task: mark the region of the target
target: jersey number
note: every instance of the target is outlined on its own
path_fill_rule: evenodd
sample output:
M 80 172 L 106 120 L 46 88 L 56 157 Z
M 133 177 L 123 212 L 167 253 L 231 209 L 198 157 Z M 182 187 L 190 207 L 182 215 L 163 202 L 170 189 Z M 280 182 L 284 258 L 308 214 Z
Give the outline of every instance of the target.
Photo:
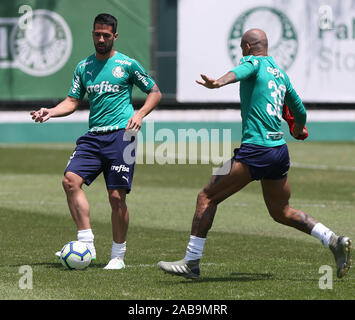
M 267 103 L 267 111 L 270 116 L 277 116 L 281 121 L 282 115 L 282 107 L 284 99 L 286 92 L 286 86 L 282 84 L 280 84 L 277 88 L 277 84 L 272 80 L 271 79 L 268 83 L 268 87 L 271 91 L 271 95 L 274 99 L 274 104 Z

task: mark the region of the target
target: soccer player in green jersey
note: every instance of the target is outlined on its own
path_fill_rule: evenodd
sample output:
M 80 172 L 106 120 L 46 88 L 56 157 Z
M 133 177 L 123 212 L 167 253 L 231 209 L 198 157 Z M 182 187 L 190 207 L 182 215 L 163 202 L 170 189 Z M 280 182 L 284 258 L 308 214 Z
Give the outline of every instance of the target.
M 67 165 L 62 183 L 66 194 L 69 208 L 73 219 L 77 227 L 78 240 L 86 243 L 91 252 L 93 259 L 97 258 L 94 243 L 94 236 L 90 222 L 90 209 L 88 201 L 82 189 L 83 182 L 89 186 L 102 171 L 106 182 L 109 201 L 112 211 L 112 227 L 113 241 L 111 251 L 111 259 L 104 269 L 121 269 L 125 267 L 124 258 L 126 250 L 126 238 L 129 221 L 129 213 L 126 203 L 126 194 L 130 192 L 133 175 L 135 157 L 134 150 L 127 155 L 125 151 L 128 146 L 132 149 L 131 143 L 135 143 L 133 135 L 127 133 L 141 129 L 143 118 L 152 111 L 161 100 L 161 93 L 154 81 L 137 61 L 119 52 L 115 51 L 114 44 L 117 39 L 117 19 L 109 14 L 99 14 L 94 21 L 92 36 L 96 52 L 79 63 L 75 70 L 72 85 L 66 99 L 53 108 L 42 108 L 37 111 L 31 111 L 32 119 L 36 122 L 44 122 L 51 118 L 67 116 L 75 111 L 86 93 L 90 104 L 89 131 L 77 140 L 77 145 Z M 133 85 L 137 86 L 148 95 L 144 104 L 138 111 L 134 112 L 131 96 Z M 60 257 L 60 251 L 55 254 Z
M 282 109 L 285 102 L 293 113 L 295 121 L 292 135 L 296 138 L 306 135 L 306 111 L 301 100 L 293 88 L 287 75 L 268 54 L 268 42 L 266 34 L 261 29 L 251 29 L 244 34 L 241 40 L 241 45 L 243 56 L 239 65 L 217 80 L 201 75 L 203 81 L 197 81 L 198 84 L 210 89 L 215 89 L 240 81 L 241 112 L 242 118 L 242 139 L 240 148 L 236 149 L 234 157 L 221 168 L 220 174 L 215 174 L 205 188 L 198 194 L 196 210 L 193 219 L 190 239 L 188 243 L 184 259 L 173 262 L 159 262 L 158 267 L 168 273 L 189 278 L 198 278 L 200 273 L 199 262 L 202 256 L 207 234 L 212 225 L 218 204 L 241 189 L 253 180 L 260 180 L 265 203 L 270 214 L 275 221 L 294 228 L 316 237 L 333 252 L 336 262 L 338 278 L 344 277 L 351 265 L 350 254 L 351 240 L 347 237 L 337 235 L 328 228 L 306 213 L 293 208 L 289 205 L 290 189 L 287 173 L 290 165 L 288 149 L 281 130 Z

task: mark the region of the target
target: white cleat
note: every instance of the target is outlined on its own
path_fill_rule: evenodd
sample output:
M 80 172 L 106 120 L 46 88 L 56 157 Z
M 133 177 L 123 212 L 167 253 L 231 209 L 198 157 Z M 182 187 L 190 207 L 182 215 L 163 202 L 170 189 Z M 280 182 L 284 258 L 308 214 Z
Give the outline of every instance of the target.
M 108 264 L 104 267 L 104 269 L 109 270 L 116 270 L 123 269 L 125 268 L 125 264 L 121 257 L 117 257 L 112 259 L 111 259 Z
M 200 276 L 199 261 L 201 260 L 187 260 L 183 259 L 178 261 L 173 262 L 169 262 L 161 261 L 158 263 L 158 267 L 163 271 L 170 274 L 180 276 L 191 279 L 196 279 Z

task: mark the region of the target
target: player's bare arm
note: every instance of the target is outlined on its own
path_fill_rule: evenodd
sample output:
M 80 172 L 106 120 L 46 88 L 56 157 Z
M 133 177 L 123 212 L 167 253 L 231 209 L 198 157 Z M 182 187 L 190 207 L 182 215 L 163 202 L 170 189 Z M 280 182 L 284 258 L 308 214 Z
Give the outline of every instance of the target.
M 63 117 L 68 115 L 74 112 L 78 107 L 80 103 L 80 101 L 72 97 L 68 96 L 67 95 L 66 99 L 53 108 L 41 108 L 40 110 L 36 111 L 31 111 L 30 114 L 35 122 L 40 122 L 42 123 L 48 120 L 53 117 Z
M 162 97 L 162 95 L 157 85 L 155 84 L 149 92 L 146 99 L 144 104 L 129 120 L 126 127 L 127 130 L 132 130 L 139 131 L 142 125 L 143 119 L 143 118 L 151 112 L 159 103 Z
M 207 88 L 212 89 L 219 88 L 231 83 L 235 83 L 236 81 L 236 77 L 235 73 L 231 72 L 229 72 L 227 73 L 218 79 L 216 80 L 212 78 L 210 78 L 203 74 L 201 74 L 201 78 L 205 81 L 197 80 L 195 82 Z

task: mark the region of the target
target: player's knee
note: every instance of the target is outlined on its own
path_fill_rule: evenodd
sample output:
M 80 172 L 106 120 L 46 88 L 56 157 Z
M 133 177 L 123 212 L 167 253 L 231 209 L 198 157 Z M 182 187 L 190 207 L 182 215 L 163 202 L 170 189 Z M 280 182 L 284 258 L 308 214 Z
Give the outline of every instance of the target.
M 65 191 L 68 192 L 72 192 L 79 188 L 80 188 L 80 184 L 76 181 L 69 176 L 71 175 L 65 175 L 62 181 L 62 185 Z
M 116 210 L 121 209 L 126 207 L 126 203 L 125 198 L 126 198 L 124 192 L 119 192 L 118 190 L 114 190 L 111 192 L 109 192 L 109 201 L 113 210 Z
M 288 209 L 289 208 L 279 208 L 281 209 L 269 210 L 270 215 L 273 219 L 274 221 L 278 223 L 285 224 L 290 218 L 290 213 Z
M 207 206 L 211 204 L 216 204 L 213 198 L 209 195 L 205 189 L 204 189 L 199 192 L 197 200 L 199 204 L 202 204 Z
M 71 187 L 71 185 L 70 180 L 66 177 L 64 177 L 62 181 L 62 185 L 64 190 L 67 191 L 69 191 Z
M 284 218 L 284 217 L 279 214 L 270 214 L 273 219 L 275 222 L 283 224 L 285 219 Z

